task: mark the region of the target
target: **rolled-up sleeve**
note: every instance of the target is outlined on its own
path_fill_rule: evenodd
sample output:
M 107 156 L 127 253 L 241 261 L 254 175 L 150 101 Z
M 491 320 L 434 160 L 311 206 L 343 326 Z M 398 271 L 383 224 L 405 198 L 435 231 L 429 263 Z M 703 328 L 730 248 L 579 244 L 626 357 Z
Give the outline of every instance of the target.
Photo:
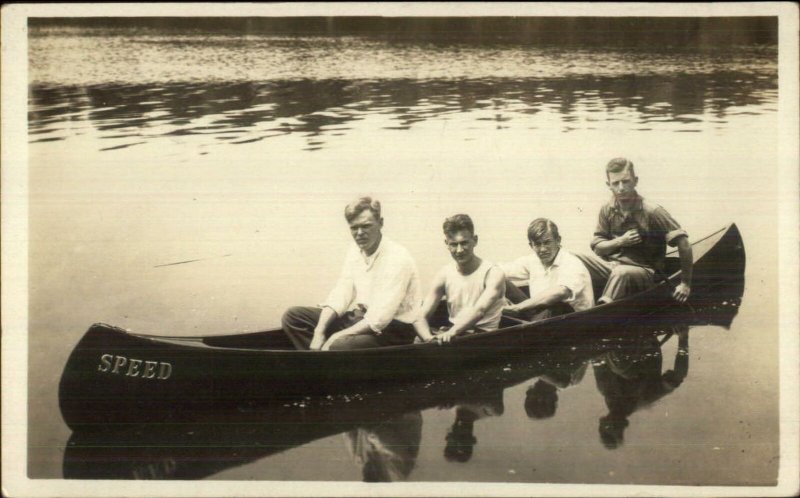
M 332 289 L 327 298 L 320 306 L 331 308 L 339 317 L 347 311 L 355 296 L 355 285 L 353 277 L 353 270 L 351 264 L 351 259 L 349 256 L 345 261 L 341 274 L 334 288 Z
M 499 265 L 504 273 L 506 279 L 513 281 L 527 281 L 531 275 L 527 264 L 526 263 L 526 257 L 521 257 L 511 262 L 505 263 Z
M 383 262 L 379 274 L 374 276 L 370 292 L 372 300 L 364 317 L 372 330 L 379 333 L 393 320 L 402 304 L 406 299 L 411 287 L 413 278 L 416 273 L 413 259 L 402 257 L 395 257 Z M 415 307 L 420 303 L 413 303 Z
M 574 301 L 576 297 L 584 291 L 586 283 L 583 277 L 584 268 L 579 268 L 571 261 L 568 260 L 563 263 L 560 269 L 557 280 L 557 285 L 564 286 L 570 291 L 571 295 L 565 302 L 570 302 Z
M 663 208 L 659 206 L 655 209 L 651 215 L 651 223 L 665 233 L 665 239 L 667 244 L 671 246 L 676 246 L 678 237 L 688 237 L 688 233 L 683 229 L 680 226 L 676 220 Z
M 603 207 L 600 211 L 598 218 L 598 222 L 596 227 L 592 241 L 590 243 L 590 247 L 593 252 L 598 243 L 610 240 L 614 238 L 612 233 L 609 219 L 609 215 L 607 207 Z

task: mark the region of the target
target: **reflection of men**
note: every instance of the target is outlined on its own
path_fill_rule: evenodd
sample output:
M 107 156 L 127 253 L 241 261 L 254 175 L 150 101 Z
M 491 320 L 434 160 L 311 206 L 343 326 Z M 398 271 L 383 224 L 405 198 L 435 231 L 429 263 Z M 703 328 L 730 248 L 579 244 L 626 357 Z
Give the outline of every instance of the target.
M 418 453 L 421 439 L 422 421 L 421 413 L 417 411 L 408 413 L 387 421 L 353 430 L 345 434 L 346 443 L 355 463 L 362 468 L 363 481 L 368 482 L 385 482 L 398 481 L 407 479 L 414 467 Z
M 475 422 L 483 418 L 502 415 L 504 413 L 503 390 L 498 389 L 479 396 L 468 402 L 459 403 L 456 407 L 456 418 L 446 437 L 446 445 L 444 451 L 444 456 L 448 461 L 463 462 L 470 460 L 477 441 L 473 431 Z
M 353 349 L 410 343 L 416 337 L 412 323 L 420 300 L 419 279 L 415 263 L 407 250 L 382 235 L 383 220 L 379 201 L 363 196 L 345 207 L 345 217 L 356 245 L 351 248 L 346 258 L 340 279 L 321 307 L 292 307 L 283 316 L 283 330 L 298 349 Z
M 528 228 L 528 241 L 534 253 L 520 258 L 513 262 L 502 266 L 509 280 L 528 280 L 529 284 L 530 297 L 525 296 L 512 283 L 506 286 L 507 297 L 513 304 L 504 309 L 513 316 L 518 315 L 529 320 L 538 320 L 575 311 L 580 311 L 590 308 L 594 302 L 591 278 L 585 266 L 576 256 L 561 248 L 561 238 L 557 226 L 551 220 L 540 218 L 533 221 Z
M 589 362 L 584 362 L 577 365 L 569 364 L 543 374 L 534 385 L 528 388 L 524 405 L 526 413 L 530 419 L 542 419 L 551 417 L 556 413 L 558 398 L 558 391 L 580 383 L 584 376 Z
M 625 158 L 614 158 L 606 165 L 607 184 L 613 195 L 613 199 L 601 209 L 597 226 L 591 246 L 595 254 L 603 259 L 588 256 L 585 261 L 593 275 L 608 282 L 598 302 L 605 303 L 648 288 L 654 284 L 653 274 L 657 271 L 662 271 L 667 244 L 678 247 L 681 264 L 681 282 L 674 291 L 673 296 L 678 302 L 685 302 L 690 295 L 693 259 L 687 234 L 663 207 L 647 203 L 635 190 L 639 179 L 635 176 L 633 163 Z
M 498 328 L 502 313 L 505 284 L 503 272 L 499 267 L 480 258 L 473 251 L 478 242 L 473 223 L 467 214 L 457 214 L 445 220 L 443 227 L 445 242 L 454 262 L 441 269 L 434 279 L 433 285 L 421 308 L 420 317 L 414 325 L 423 341 L 433 339 L 427 320 L 433 315 L 442 298 L 446 297 L 449 319 L 452 325 L 447 331 L 436 336 L 438 342 L 449 342 L 452 338 L 470 331 L 490 331 Z
M 602 443 L 607 449 L 615 449 L 623 443 L 625 429 L 629 424 L 628 419 L 634 412 L 653 403 L 672 392 L 681 384 L 688 373 L 688 325 L 674 325 L 674 332 L 678 335 L 679 341 L 673 369 L 661 374 L 662 362 L 661 346 L 655 336 L 649 335 L 637 337 L 631 353 L 612 352 L 604 354 L 593 362 L 594 374 L 598 389 L 605 399 L 609 413 L 599 419 L 599 432 Z

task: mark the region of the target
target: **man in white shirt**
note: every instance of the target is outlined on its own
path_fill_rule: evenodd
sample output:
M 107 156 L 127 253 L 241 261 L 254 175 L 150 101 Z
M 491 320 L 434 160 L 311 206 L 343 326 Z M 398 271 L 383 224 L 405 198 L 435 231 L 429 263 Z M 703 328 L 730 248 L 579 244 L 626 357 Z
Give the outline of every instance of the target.
M 508 283 L 505 296 L 513 303 L 503 310 L 507 314 L 532 321 L 539 320 L 566 313 L 585 310 L 593 306 L 594 302 L 593 288 L 590 275 L 586 267 L 576 256 L 561 248 L 561 238 L 556 225 L 548 219 L 540 218 L 533 221 L 528 228 L 528 241 L 534 253 L 520 258 L 502 266 L 508 280 L 528 280 L 530 297 L 525 296 L 514 284 Z
M 338 282 L 321 307 L 292 307 L 284 314 L 282 323 L 284 331 L 298 349 L 324 350 L 333 349 L 355 349 L 411 343 L 416 335 L 412 325 L 421 299 L 418 273 L 414 260 L 406 249 L 382 235 L 383 221 L 380 202 L 369 197 L 361 197 L 345 207 L 345 217 L 356 245 L 349 250 Z

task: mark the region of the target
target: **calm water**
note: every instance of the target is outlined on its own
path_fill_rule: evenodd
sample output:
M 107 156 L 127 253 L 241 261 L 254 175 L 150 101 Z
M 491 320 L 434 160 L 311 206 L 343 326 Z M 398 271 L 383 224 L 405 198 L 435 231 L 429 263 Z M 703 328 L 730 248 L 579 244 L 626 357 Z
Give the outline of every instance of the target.
M 391 43 L 356 37 L 294 37 L 185 31 L 32 27 L 29 40 L 30 274 L 29 476 L 34 478 L 95 477 L 157 478 L 359 480 L 377 467 L 404 480 L 672 484 L 770 484 L 776 481 L 778 465 L 778 394 L 776 281 L 777 105 L 777 49 L 766 46 L 660 50 Z M 602 167 L 610 157 L 628 155 L 637 165 L 641 193 L 666 207 L 695 238 L 733 221 L 740 225 L 747 251 L 747 286 L 730 325 L 672 319 L 661 330 L 675 333 L 659 346 L 651 331 L 641 331 L 616 355 L 608 344 L 470 374 L 448 386 L 411 387 L 398 396 L 299 401 L 210 434 L 196 428 L 167 433 L 119 435 L 102 444 L 159 446 L 117 457 L 118 468 L 82 469 L 81 439 L 62 424 L 57 405 L 57 382 L 68 354 L 90 323 L 101 321 L 143 332 L 187 335 L 257 330 L 275 326 L 287 305 L 318 303 L 334 283 L 350 240 L 340 211 L 352 196 L 369 192 L 383 200 L 387 235 L 410 248 L 425 284 L 449 257 L 441 242 L 440 221 L 457 211 L 472 214 L 481 241 L 477 252 L 489 260 L 506 261 L 526 253 L 525 227 L 532 218 L 545 215 L 558 223 L 567 249 L 587 251 L 599 207 L 607 198 Z M 529 388 L 557 393 L 557 412 L 546 419 L 532 416 Z M 601 434 L 599 421 L 621 405 L 630 413 Z M 688 358 L 676 354 L 681 337 L 688 337 Z M 197 453 L 197 442 L 224 454 Z M 204 462 L 187 470 L 185 463 L 195 455 Z

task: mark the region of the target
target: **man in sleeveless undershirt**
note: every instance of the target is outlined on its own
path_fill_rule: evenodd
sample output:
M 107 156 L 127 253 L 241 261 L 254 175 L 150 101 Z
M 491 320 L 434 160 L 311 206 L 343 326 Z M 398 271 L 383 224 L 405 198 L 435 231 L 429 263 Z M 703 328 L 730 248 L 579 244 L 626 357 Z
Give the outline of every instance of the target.
M 452 338 L 469 333 L 497 330 L 502 314 L 505 289 L 505 277 L 500 267 L 477 256 L 474 251 L 478 241 L 471 218 L 465 214 L 458 214 L 446 219 L 443 225 L 446 245 L 454 261 L 444 267 L 437 273 L 430 291 L 424 301 L 420 311 L 420 316 L 414 324 L 418 335 L 425 341 L 435 340 L 441 343 L 448 343 Z M 432 333 L 428 323 L 443 297 L 446 299 L 450 325 Z

